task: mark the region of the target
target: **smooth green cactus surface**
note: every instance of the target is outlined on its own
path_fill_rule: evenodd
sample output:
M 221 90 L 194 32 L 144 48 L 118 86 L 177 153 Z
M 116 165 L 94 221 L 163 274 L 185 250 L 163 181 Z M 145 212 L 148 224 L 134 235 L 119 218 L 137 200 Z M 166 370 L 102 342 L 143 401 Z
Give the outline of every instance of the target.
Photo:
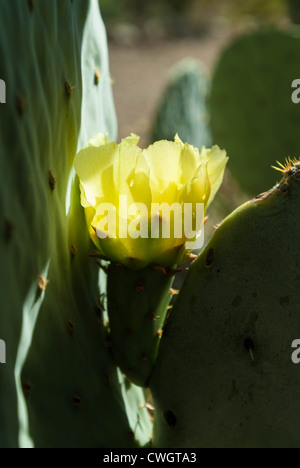
M 253 195 L 278 182 L 278 175 L 269 168 L 284 157 L 300 156 L 298 131 L 300 123 L 300 106 L 292 103 L 292 82 L 300 76 L 300 39 L 299 30 L 296 26 L 290 32 L 278 31 L 274 29 L 259 30 L 237 38 L 223 53 L 216 68 L 213 79 L 210 102 L 211 110 L 211 123 L 214 142 L 227 150 L 230 155 L 230 170 L 246 193 Z
M 92 249 L 79 199 L 78 180 L 73 185 L 72 166 L 75 153 L 98 131 L 107 131 L 112 139 L 116 132 L 115 114 L 111 96 L 106 40 L 97 0 L 44 0 L 28 1 L 0 1 L 0 76 L 7 85 L 6 104 L 0 104 L 0 221 L 1 225 L 0 248 L 0 295 L 1 301 L 0 338 L 6 341 L 7 364 L 0 364 L 0 447 L 129 447 L 148 443 L 151 427 L 141 389 L 124 387 L 124 379 L 118 372 L 107 348 L 99 301 L 98 268 L 94 259 L 88 257 Z
M 215 233 L 205 250 L 193 264 L 176 302 L 162 339 L 159 356 L 151 382 L 156 410 L 156 418 L 154 431 L 156 447 L 252 448 L 299 448 L 300 376 L 298 367 L 292 361 L 292 342 L 299 337 L 300 323 L 299 284 L 300 253 L 297 245 L 300 234 L 300 163 L 290 167 L 281 183 L 270 191 L 243 205 L 227 218 Z
M 172 292 L 171 288 L 174 277 L 174 271 L 169 268 L 151 266 L 142 270 L 131 270 L 119 264 L 112 264 L 108 267 L 108 286 L 107 290 L 108 300 L 109 326 L 112 352 L 115 360 L 121 369 L 131 381 L 138 385 L 147 387 L 149 379 L 155 363 L 162 334 L 162 329 L 170 302 Z
M 207 73 L 203 64 L 199 61 L 192 59 L 184 59 L 176 64 L 171 71 L 168 85 L 159 104 L 152 132 L 152 141 L 157 141 L 162 139 L 173 140 L 176 133 L 178 133 L 180 138 L 199 148 L 204 145 L 208 147 L 212 145 L 209 123 L 209 115 L 207 99 L 209 87 Z

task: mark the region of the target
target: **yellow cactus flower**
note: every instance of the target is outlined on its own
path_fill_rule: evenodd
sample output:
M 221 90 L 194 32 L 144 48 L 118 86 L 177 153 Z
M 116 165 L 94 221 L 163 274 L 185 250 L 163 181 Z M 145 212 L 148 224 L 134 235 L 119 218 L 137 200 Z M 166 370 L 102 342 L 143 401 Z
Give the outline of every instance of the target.
M 176 134 L 175 142 L 159 141 L 143 150 L 138 147 L 139 137 L 133 133 L 119 144 L 109 141 L 107 135 L 99 134 L 88 142 L 87 146 L 76 155 L 74 165 L 80 180 L 81 194 L 81 204 L 85 208 L 86 218 L 91 238 L 101 253 L 110 260 L 135 269 L 143 268 L 151 264 L 166 266 L 176 265 L 183 260 L 186 252 L 197 239 L 203 226 L 205 212 L 220 187 L 228 158 L 225 151 L 221 151 L 218 146 L 208 149 L 203 147 L 201 152 L 191 145 L 182 142 Z

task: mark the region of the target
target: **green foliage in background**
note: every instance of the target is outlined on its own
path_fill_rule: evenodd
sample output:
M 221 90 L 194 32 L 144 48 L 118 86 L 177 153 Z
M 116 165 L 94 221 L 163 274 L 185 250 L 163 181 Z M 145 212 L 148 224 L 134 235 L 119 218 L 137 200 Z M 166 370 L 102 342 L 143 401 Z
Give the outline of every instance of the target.
M 172 12 L 175 13 L 181 13 L 187 10 L 195 0 L 141 0 L 100 0 L 100 7 L 105 18 L 111 18 L 115 16 L 122 16 L 125 18 L 136 18 L 147 17 L 150 15 L 163 14 Z
M 240 20 L 246 17 L 252 17 L 259 21 L 277 21 L 286 16 L 289 4 L 291 2 L 291 8 L 296 11 L 298 0 L 245 0 L 241 2 L 234 0 L 142 0 L 100 0 L 100 6 L 105 19 L 109 21 L 113 20 L 117 21 L 141 19 L 148 20 L 151 18 L 160 18 L 163 22 L 171 15 L 181 15 L 182 20 L 187 13 L 199 12 L 199 17 L 201 21 L 201 13 L 206 17 L 207 12 L 214 20 L 214 16 L 221 15 L 234 20 Z
M 287 10 L 287 4 L 286 0 L 245 0 L 241 2 L 238 2 L 234 0 L 227 0 L 227 9 L 229 17 L 235 18 L 236 20 L 240 19 L 244 16 L 250 16 L 255 17 L 256 20 L 263 21 L 277 20 L 282 18 L 286 14 Z
M 300 24 L 300 1 L 298 0 L 288 0 L 288 3 L 289 11 L 292 21 L 297 24 Z
M 245 192 L 254 195 L 265 189 L 266 184 L 272 185 L 278 181 L 279 175 L 274 171 L 270 171 L 270 167 L 286 157 L 298 157 L 300 153 L 298 133 L 300 122 L 300 107 L 292 102 L 291 96 L 293 90 L 291 86 L 294 79 L 300 76 L 300 44 L 299 31 L 294 29 L 289 32 L 281 31 L 273 29 L 263 29 L 241 36 L 234 40 L 222 54 L 217 65 L 213 78 L 211 96 L 211 123 L 214 142 L 227 150 L 230 157 L 230 169 Z

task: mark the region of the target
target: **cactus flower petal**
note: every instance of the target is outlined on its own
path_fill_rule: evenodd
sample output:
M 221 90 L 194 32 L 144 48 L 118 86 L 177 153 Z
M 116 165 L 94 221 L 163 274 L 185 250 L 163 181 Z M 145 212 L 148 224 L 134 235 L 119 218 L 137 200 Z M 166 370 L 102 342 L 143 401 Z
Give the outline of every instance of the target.
M 192 208 L 193 223 L 196 217 L 197 204 L 203 204 L 204 212 L 213 199 L 221 184 L 227 161 L 226 153 L 215 146 L 211 149 L 202 148 L 202 152 L 187 143 L 183 143 L 177 135 L 174 142 L 158 141 L 144 150 L 138 147 L 139 137 L 134 134 L 124 139 L 118 145 L 109 141 L 106 135 L 98 134 L 75 157 L 74 166 L 80 180 L 81 196 L 81 204 L 85 209 L 87 222 L 91 238 L 99 250 L 112 261 L 121 263 L 133 269 L 143 268 L 151 264 L 170 266 L 177 264 L 184 256 L 187 241 L 191 241 L 184 228 L 186 203 Z
M 208 207 L 214 198 L 222 183 L 223 179 L 224 173 L 228 159 L 226 156 L 226 151 L 224 150 L 222 151 L 218 146 L 214 146 L 210 149 L 202 148 L 202 153 L 208 161 L 208 174 L 211 185 L 211 192 L 210 197 L 208 203 Z

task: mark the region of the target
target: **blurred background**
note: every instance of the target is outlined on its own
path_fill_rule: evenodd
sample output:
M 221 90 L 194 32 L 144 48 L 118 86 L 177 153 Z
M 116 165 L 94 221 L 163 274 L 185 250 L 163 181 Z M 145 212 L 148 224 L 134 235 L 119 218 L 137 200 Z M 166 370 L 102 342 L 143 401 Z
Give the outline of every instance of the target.
M 172 139 L 177 131 L 183 140 L 198 146 L 217 144 L 228 151 L 230 160 L 222 188 L 210 212 L 205 237 L 209 239 L 216 225 L 245 200 L 271 188 L 280 178 L 280 174 L 269 167 L 278 160 L 283 161 L 287 156 L 299 157 L 298 129 L 300 125 L 300 108 L 291 102 L 291 84 L 293 79 L 300 78 L 300 37 L 297 24 L 300 20 L 300 0 L 100 0 L 100 6 L 108 34 L 112 83 L 119 125 L 119 140 L 133 132 L 141 136 L 141 146 L 146 146 L 153 141 L 164 138 Z
M 263 23 L 270 23 L 284 25 L 289 21 L 287 0 L 124 0 L 100 0 L 100 5 L 107 30 L 109 40 L 111 71 L 119 123 L 119 138 L 124 137 L 133 131 L 142 137 L 142 144 L 149 144 L 151 128 L 160 97 L 165 88 L 171 67 L 182 58 L 191 57 L 202 60 L 211 72 L 220 53 L 233 36 Z

